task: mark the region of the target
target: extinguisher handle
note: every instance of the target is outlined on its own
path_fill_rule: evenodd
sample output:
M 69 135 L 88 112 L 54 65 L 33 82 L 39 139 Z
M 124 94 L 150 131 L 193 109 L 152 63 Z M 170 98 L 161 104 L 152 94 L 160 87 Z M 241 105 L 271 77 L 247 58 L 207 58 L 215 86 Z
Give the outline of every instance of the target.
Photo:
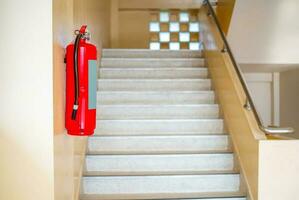
M 79 31 L 79 33 L 84 34 L 86 33 L 87 25 L 82 25 Z

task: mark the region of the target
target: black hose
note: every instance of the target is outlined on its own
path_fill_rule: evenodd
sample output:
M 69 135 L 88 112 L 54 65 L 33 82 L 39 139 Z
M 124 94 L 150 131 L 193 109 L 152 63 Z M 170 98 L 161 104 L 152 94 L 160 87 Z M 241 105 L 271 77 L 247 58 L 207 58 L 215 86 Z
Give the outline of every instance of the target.
M 72 120 L 75 120 L 77 115 L 78 106 L 79 90 L 79 85 L 78 68 L 78 61 L 79 45 L 80 39 L 81 39 L 83 35 L 81 33 L 76 36 L 76 37 L 74 45 L 74 57 L 73 55 L 74 61 L 74 80 L 75 90 L 74 101 L 72 113 Z

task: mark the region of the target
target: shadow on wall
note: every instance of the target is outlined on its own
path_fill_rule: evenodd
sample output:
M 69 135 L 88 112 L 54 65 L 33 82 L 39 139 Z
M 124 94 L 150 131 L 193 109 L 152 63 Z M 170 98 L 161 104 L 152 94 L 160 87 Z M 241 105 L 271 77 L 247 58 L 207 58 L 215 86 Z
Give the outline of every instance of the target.
M 294 137 L 299 139 L 299 68 L 297 69 L 290 70 L 282 72 L 281 71 L 280 90 L 280 94 L 281 92 L 280 99 L 280 118 L 281 126 L 288 126 L 293 127 L 296 131 L 296 133 L 288 136 Z

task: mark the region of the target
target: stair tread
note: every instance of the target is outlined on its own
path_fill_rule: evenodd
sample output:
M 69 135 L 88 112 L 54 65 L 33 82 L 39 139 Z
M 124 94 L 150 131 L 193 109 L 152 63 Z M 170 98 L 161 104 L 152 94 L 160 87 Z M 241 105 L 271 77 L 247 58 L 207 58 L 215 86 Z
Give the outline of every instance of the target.
M 167 67 L 196 67 L 194 68 L 204 67 L 204 59 L 202 58 L 165 58 L 159 57 L 161 58 L 153 57 L 126 57 L 117 57 L 111 58 L 103 57 L 101 61 L 101 66 L 104 67 L 108 67 L 112 68 L 117 67 L 121 67 L 125 68 L 130 67 L 130 68 L 137 67 L 135 68 L 152 67 L 160 68 Z
M 139 155 L 140 154 L 177 154 L 200 153 L 231 153 L 230 145 L 228 141 L 228 135 L 222 134 L 214 134 L 190 135 L 186 134 L 184 135 L 169 135 L 165 136 L 157 135 L 149 135 L 127 136 L 93 136 L 89 138 L 88 149 L 88 154 L 110 154 L 108 155 L 122 154 L 126 155 L 131 154 Z
M 139 68 L 128 68 L 130 67 L 125 68 L 121 68 L 115 67 L 111 68 L 107 67 L 100 67 L 99 69 L 98 76 L 102 79 L 141 79 L 139 78 L 146 79 L 164 79 L 166 78 L 170 79 L 187 78 L 193 79 L 200 78 L 207 78 L 208 76 L 208 72 L 207 68 L 192 68 L 188 67 L 184 68 L 179 67 L 173 68 L 163 67 L 165 68 L 155 68 L 151 67 L 151 68 L 147 67 Z
M 219 105 L 214 103 L 215 104 L 201 104 L 197 103 L 199 104 L 167 104 L 159 105 L 139 104 L 129 104 L 131 105 L 123 104 L 109 105 L 103 104 L 97 106 L 99 107 L 217 107 L 218 109 Z
M 126 199 L 186 200 L 191 198 L 195 200 L 245 200 L 246 193 L 240 190 L 240 172 L 235 166 L 234 154 L 222 119 L 219 118 L 219 105 L 215 103 L 215 93 L 212 89 L 212 82 L 208 75 L 208 69 L 205 65 L 201 51 L 184 50 L 175 52 L 167 50 L 156 51 L 141 49 L 103 49 L 101 64 L 99 71 L 98 87 L 97 124 L 95 135 L 89 138 L 85 163 L 82 180 L 82 189 L 81 200 Z
M 97 113 L 97 118 L 100 119 L 186 119 L 184 118 L 193 119 L 219 119 L 219 106 L 216 104 L 175 104 L 153 105 L 140 104 L 136 105 L 115 104 L 113 105 L 98 105 L 97 108 L 100 112 Z
M 95 171 L 84 171 L 83 174 L 84 177 L 94 177 L 109 176 L 113 177 L 114 176 L 165 176 L 188 175 L 216 175 L 235 174 L 240 174 L 240 172 L 236 170 L 213 170 L 207 171 L 193 170 L 195 171 L 187 170 L 181 170 L 179 171 L 131 171 L 132 172 L 120 171 L 103 172 Z
M 186 134 L 205 134 L 212 133 L 210 134 L 219 133 L 224 133 L 223 119 L 157 119 L 132 119 L 110 120 L 102 119 L 97 121 L 97 127 L 95 131 L 95 135 L 109 135 L 113 134 L 128 135 L 137 135 L 141 134 L 152 135 L 174 135 L 183 133 Z
M 202 52 L 199 50 L 182 50 L 178 51 L 163 49 L 159 50 L 141 49 L 118 49 L 108 48 L 102 50 L 103 56 L 104 57 L 134 57 L 138 56 L 147 57 L 157 56 L 162 57 L 162 56 L 165 57 L 169 56 L 170 57 L 178 56 L 189 57 L 200 57 L 202 56 Z
M 109 152 L 91 151 L 87 151 L 86 156 L 93 155 L 176 155 L 195 154 L 232 154 L 233 152 L 233 151 L 229 149 L 227 150 L 213 150 L 189 151 L 162 151 L 148 152 L 132 151 L 128 152 L 118 151 Z
M 100 67 L 99 70 L 105 71 L 103 70 L 112 71 L 120 71 L 118 70 L 124 71 L 128 71 L 132 70 L 137 71 L 159 71 L 170 70 L 174 71 L 179 70 L 177 71 L 181 70 L 188 71 L 188 70 L 193 71 L 208 71 L 208 68 L 202 67 L 194 68 L 196 67 L 175 67 L 169 68 L 171 67 L 155 68 L 151 67 L 135 68 L 129 68 L 131 67 L 123 68 L 119 67 L 121 68 L 113 67 L 115 68 L 104 67 Z
M 115 119 L 111 120 L 108 120 L 102 119 L 100 120 L 96 120 L 99 121 L 174 121 L 172 122 L 179 121 L 223 121 L 223 119 L 121 119 L 119 120 L 120 119 L 113 120 Z
M 119 104 L 128 105 L 143 105 L 141 104 L 148 105 L 165 105 L 182 104 L 186 105 L 191 104 L 215 104 L 215 94 L 213 90 L 191 91 L 182 90 L 180 91 L 174 91 L 170 90 L 170 91 L 165 90 L 153 91 L 124 91 L 126 90 L 110 91 L 100 90 L 97 92 L 98 100 L 98 105 L 115 105 Z
M 216 197 L 213 194 L 217 197 L 222 197 L 217 195 L 229 192 L 229 193 L 233 192 L 238 193 L 240 189 L 240 175 L 237 173 L 232 173 L 230 174 L 215 174 L 193 175 L 161 175 L 157 176 L 152 175 L 144 176 L 93 176 L 83 177 L 83 189 L 84 193 L 90 195 L 90 198 L 93 195 L 101 196 L 107 198 L 114 198 L 119 195 L 124 199 L 134 199 L 151 198 L 155 199 L 168 198 Z
M 122 90 L 124 91 L 97 91 L 98 94 L 103 93 L 115 93 L 119 94 L 123 93 L 136 94 L 143 94 L 141 93 L 148 94 L 213 94 L 216 93 L 212 90 L 208 91 L 197 91 L 189 90 L 191 91 L 184 90 L 186 91 L 176 90 L 172 90 L 166 91 L 168 90 L 160 91 L 136 91 L 126 90 L 128 91 Z
M 212 80 L 208 78 L 178 78 L 174 79 L 166 78 L 157 79 L 151 78 L 147 79 L 143 78 L 135 79 L 129 79 L 117 78 L 115 79 L 107 78 L 105 79 L 99 79 L 97 80 L 101 82 L 110 81 L 129 81 L 127 82 L 132 81 L 132 82 L 143 81 L 149 81 L 164 82 L 169 81 L 173 82 L 174 80 L 178 82 L 184 81 L 188 81 L 192 82 L 199 81 L 208 82 Z
M 203 58 L 131 58 L 133 57 L 129 58 L 116 58 L 102 57 L 102 60 L 117 61 L 121 60 L 136 61 L 166 61 L 172 62 L 175 61 L 202 61 L 205 59 Z
M 98 79 L 98 90 L 113 91 L 126 91 L 130 90 L 137 91 L 170 91 L 174 90 L 176 91 L 185 90 L 189 91 L 196 90 L 211 90 L 211 79 L 200 79 L 196 78 L 192 79 L 163 79 L 165 78 L 157 79 L 137 79 Z
M 184 175 L 189 174 L 211 174 L 234 173 L 239 173 L 234 168 L 234 157 L 232 153 L 215 153 L 211 154 L 188 154 L 154 155 L 89 155 L 86 157 L 85 168 L 85 174 L 88 175 L 155 175 L 172 174 L 170 175 L 180 174 Z
M 126 199 L 135 200 L 154 200 L 152 199 L 159 200 L 246 200 L 246 193 L 244 192 L 239 191 L 237 192 L 214 192 L 208 193 L 202 194 L 204 193 L 198 194 L 199 193 L 181 194 L 161 194 L 151 195 L 153 194 L 147 195 L 141 195 L 137 196 L 127 195 L 119 194 L 121 195 L 99 195 L 81 194 L 80 197 L 81 200 L 122 200 Z

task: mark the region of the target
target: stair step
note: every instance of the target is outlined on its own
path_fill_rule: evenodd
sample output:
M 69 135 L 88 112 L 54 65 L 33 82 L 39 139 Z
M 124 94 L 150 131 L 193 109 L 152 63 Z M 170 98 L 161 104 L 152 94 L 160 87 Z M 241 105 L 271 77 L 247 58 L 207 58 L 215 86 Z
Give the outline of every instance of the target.
M 246 193 L 240 185 L 240 175 L 235 165 L 235 160 L 229 137 L 225 132 L 224 123 L 219 117 L 219 107 L 215 102 L 215 95 L 212 89 L 212 85 L 201 51 L 182 50 L 178 51 L 164 50 L 154 51 L 146 49 L 102 49 L 102 55 L 101 66 L 99 70 L 97 101 L 97 126 L 94 136 L 88 138 L 87 151 L 81 184 L 81 200 L 127 199 L 128 200 L 141 199 L 172 200 L 246 200 Z
M 188 134 L 211 134 L 224 133 L 223 124 L 223 119 L 190 119 L 180 120 L 174 119 L 172 120 L 97 120 L 97 127 L 95 131 L 95 135 L 165 135 Z
M 146 67 L 144 68 L 153 67 L 159 68 L 164 67 L 170 68 L 169 67 L 173 68 L 178 67 L 204 67 L 204 59 L 200 58 L 105 58 L 105 57 L 101 59 L 101 67 L 108 67 L 115 68 L 113 67 L 120 68 L 122 67 L 127 68 L 125 67 L 131 68 L 135 67 L 137 68 L 141 68 Z
M 213 173 L 226 172 L 233 171 L 234 167 L 234 158 L 232 153 L 223 153 L 221 154 L 195 154 L 173 155 L 89 155 L 86 157 L 85 170 L 85 175 L 139 175 L 184 174 Z
M 129 79 L 133 79 L 140 78 L 138 79 L 153 78 L 157 78 L 155 79 L 162 78 L 166 79 L 171 78 L 207 78 L 208 74 L 208 72 L 207 68 L 154 68 L 100 68 L 99 73 L 99 77 L 103 79 L 123 79 L 121 78 Z
M 202 198 L 198 199 L 200 198 L 184 199 L 180 199 L 182 198 L 176 199 L 159 199 L 162 200 L 246 200 L 246 197 L 233 197 L 235 195 L 238 196 L 240 195 L 238 194 L 231 194 L 229 195 L 224 195 L 227 196 L 232 196 L 232 197 L 216 198 Z M 239 196 L 244 196 L 245 195 L 241 195 Z
M 99 105 L 97 108 L 97 118 L 100 119 L 217 119 L 219 115 L 219 109 L 218 105 L 212 104 L 208 105 L 197 104 L 199 105 Z
M 247 198 L 245 196 L 245 192 L 227 192 L 225 193 L 215 193 L 213 194 L 209 193 L 210 196 L 214 196 L 212 197 L 192 198 L 184 199 L 186 198 L 178 198 L 172 197 L 174 198 L 169 198 L 165 199 L 165 198 L 162 199 L 160 198 L 156 200 L 247 200 Z M 81 194 L 80 197 L 81 200 L 103 200 L 103 197 L 96 195 L 87 195 Z M 138 198 L 138 200 L 149 200 L 153 198 L 150 198 L 142 199 Z M 113 200 L 123 200 L 120 198 L 113 198 Z M 208 196 L 206 195 L 200 195 L 203 196 Z M 217 196 L 219 197 L 216 197 Z
M 147 49 L 103 49 L 102 52 L 102 57 L 107 58 L 200 58 L 202 55 L 201 51 L 185 50 L 176 51 L 168 50 L 161 50 L 155 51 Z
M 174 136 L 99 136 L 89 137 L 88 148 L 88 154 L 111 154 L 109 155 L 118 154 L 169 154 L 204 153 L 223 152 L 230 151 L 230 146 L 228 138 L 228 135 L 176 135 Z
M 245 196 L 245 192 L 228 192 L 224 193 L 212 193 L 214 194 L 209 193 L 210 196 L 214 196 L 212 197 L 205 197 L 199 198 L 201 197 L 193 198 L 194 195 L 192 195 L 192 197 L 187 199 L 183 198 L 174 198 L 176 197 L 170 198 L 162 198 L 164 199 L 159 198 L 157 199 L 156 197 L 156 200 L 247 200 L 247 198 Z M 103 197 L 102 197 L 98 195 L 87 195 L 81 194 L 80 197 L 81 200 L 103 200 Z M 153 199 L 149 197 L 145 199 L 136 198 L 134 199 L 143 200 L 148 200 Z M 120 198 L 116 198 L 116 197 L 112 199 L 115 200 L 123 200 Z M 206 195 L 200 195 L 203 196 L 208 196 Z M 219 197 L 216 197 L 217 196 Z
M 167 104 L 211 104 L 215 102 L 215 96 L 213 91 L 199 91 L 201 92 L 193 91 L 163 91 L 153 92 L 131 91 L 102 91 L 98 93 L 98 104 L 102 105 L 109 104 L 109 105 L 114 104 L 154 104 L 158 105 Z
M 82 192 L 91 198 L 104 199 L 137 199 L 148 198 L 152 199 L 167 198 L 176 198 L 209 197 L 219 197 L 220 193 L 230 192 L 239 192 L 240 186 L 240 178 L 239 174 L 212 174 L 210 175 L 172 175 L 150 176 L 107 176 L 83 177 Z
M 98 79 L 98 90 L 103 91 L 190 91 L 207 90 L 211 90 L 211 79 L 174 79 L 176 80 L 170 79 L 128 79 L 130 80 L 122 79 Z

